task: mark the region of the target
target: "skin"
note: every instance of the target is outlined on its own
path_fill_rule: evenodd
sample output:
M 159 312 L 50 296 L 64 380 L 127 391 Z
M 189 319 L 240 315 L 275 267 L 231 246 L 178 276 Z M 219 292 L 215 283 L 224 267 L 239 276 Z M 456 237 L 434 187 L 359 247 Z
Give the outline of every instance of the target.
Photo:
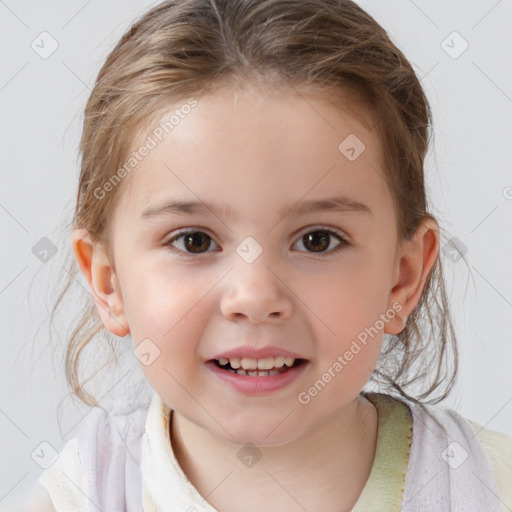
M 73 251 L 87 280 L 105 327 L 118 336 L 130 333 L 135 347 L 148 337 L 161 353 L 149 366 L 141 365 L 149 382 L 174 412 L 170 435 L 176 457 L 188 478 L 209 503 L 221 512 L 262 510 L 271 495 L 273 507 L 292 511 L 321 509 L 331 511 L 351 510 L 368 479 L 375 455 L 378 415 L 373 405 L 359 394 L 372 373 L 380 351 L 383 333 L 398 334 L 419 300 L 427 276 L 439 253 L 439 229 L 434 220 L 424 220 L 412 241 L 398 240 L 392 197 L 384 181 L 379 140 L 364 117 L 333 106 L 315 89 L 271 94 L 248 86 L 237 94 L 228 89 L 198 99 L 198 106 L 143 159 L 122 185 L 123 191 L 113 218 L 113 262 L 100 245 L 92 244 L 85 230 L 75 230 L 72 236 Z M 302 355 L 309 363 L 300 377 L 280 391 L 249 397 L 225 384 L 206 368 L 205 362 L 220 352 L 244 345 L 259 347 L 273 345 Z M 398 303 L 402 308 L 307 405 L 300 404 L 296 396 L 309 388 L 349 347 L 358 334 Z M 149 221 L 140 219 L 142 210 L 168 198 L 198 199 L 230 205 L 234 218 L 205 215 L 162 216 Z M 372 214 L 351 212 L 279 213 L 280 209 L 303 199 L 320 199 L 337 193 L 350 195 L 370 207 Z M 321 254 L 303 240 L 303 234 L 321 230 L 323 225 L 338 231 L 349 244 L 333 253 L 339 242 L 334 235 Z M 165 245 L 183 227 L 208 234 L 199 254 L 182 237 L 173 244 L 186 255 L 182 258 Z M 350 134 L 355 134 L 367 147 L 355 161 L 349 161 L 337 147 Z M 249 265 L 235 250 L 248 235 L 254 238 L 264 251 Z M 244 467 L 236 453 L 248 441 L 257 446 L 262 456 L 255 466 Z

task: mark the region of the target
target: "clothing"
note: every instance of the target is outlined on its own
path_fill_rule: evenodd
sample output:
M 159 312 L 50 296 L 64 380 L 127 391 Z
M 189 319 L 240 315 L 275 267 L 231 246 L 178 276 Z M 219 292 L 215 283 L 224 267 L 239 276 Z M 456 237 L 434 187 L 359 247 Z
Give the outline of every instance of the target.
M 454 411 L 440 406 L 423 406 L 381 393 L 362 393 L 376 407 L 379 419 L 376 454 L 369 478 L 352 512 L 447 512 L 503 512 L 512 510 L 512 437 L 486 429 L 464 418 Z M 155 392 L 149 407 L 142 407 L 127 415 L 111 415 L 99 408 L 93 408 L 81 424 L 76 437 L 67 442 L 56 461 L 40 475 L 39 481 L 48 491 L 58 512 L 122 512 L 217 512 L 198 492 L 182 471 L 174 455 L 169 436 L 169 426 L 172 412 Z

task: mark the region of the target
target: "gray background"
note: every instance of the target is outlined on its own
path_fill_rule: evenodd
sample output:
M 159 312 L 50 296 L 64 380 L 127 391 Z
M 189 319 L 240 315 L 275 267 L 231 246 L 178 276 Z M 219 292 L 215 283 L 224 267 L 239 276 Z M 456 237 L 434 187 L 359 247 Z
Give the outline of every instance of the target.
M 98 71 L 108 53 L 133 19 L 157 2 L 135 1 L 47 1 L 0 0 L 0 113 L 1 156 L 0 223 L 1 230 L 0 301 L 2 325 L 0 372 L 0 452 L 3 458 L 0 473 L 0 506 L 16 501 L 36 481 L 47 458 L 73 436 L 74 429 L 87 410 L 71 400 L 65 383 L 62 359 L 69 321 L 77 312 L 76 303 L 69 300 L 60 323 L 49 326 L 49 310 L 64 275 L 65 256 L 71 249 L 66 224 L 71 218 L 78 175 L 77 147 L 81 128 L 81 113 Z M 413 64 L 428 95 L 434 114 L 435 137 L 426 164 L 427 182 L 435 215 L 448 238 L 455 237 L 464 245 L 469 266 L 442 254 L 460 352 L 460 372 L 454 392 L 441 404 L 486 427 L 512 435 L 512 279 L 511 260 L 512 238 L 512 131 L 511 0 L 359 0 L 359 4 L 379 21 Z M 136 383 L 141 374 L 128 356 L 120 373 L 111 376 L 112 387 L 99 392 L 103 405 L 119 403 L 113 387 L 129 372 Z M 45 237 L 58 249 L 46 263 L 40 249 Z M 59 47 L 45 59 L 30 46 L 39 44 L 39 52 L 50 49 L 53 38 Z M 77 292 L 86 284 L 83 278 L 74 286 Z M 458 56 L 465 39 L 470 47 Z

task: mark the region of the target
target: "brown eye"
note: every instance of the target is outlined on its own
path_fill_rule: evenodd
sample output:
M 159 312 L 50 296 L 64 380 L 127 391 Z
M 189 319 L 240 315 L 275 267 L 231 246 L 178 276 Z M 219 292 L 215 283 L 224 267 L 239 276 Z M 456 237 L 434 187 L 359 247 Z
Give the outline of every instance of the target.
M 322 255 L 326 254 L 331 254 L 343 248 L 344 246 L 349 245 L 347 241 L 338 234 L 337 232 L 330 229 L 318 229 L 307 232 L 303 235 L 300 240 L 309 253 L 318 253 Z M 332 250 L 328 250 L 333 237 L 337 238 L 339 242 Z
M 306 248 L 311 248 L 313 252 L 321 252 L 328 248 L 330 243 L 330 235 L 325 232 L 317 231 L 312 233 L 304 235 L 302 239 L 304 244 Z
M 202 252 L 202 250 L 206 250 L 208 248 L 209 244 L 210 237 L 206 234 L 201 232 L 195 232 L 197 233 L 185 234 L 183 239 L 185 247 L 193 252 Z
M 306 252 L 326 256 L 333 254 L 345 247 L 350 245 L 338 232 L 327 228 L 314 230 L 304 233 L 297 243 L 302 242 L 306 250 Z M 178 255 L 184 257 L 212 252 L 208 250 L 213 240 L 208 234 L 201 230 L 183 230 L 163 244 Z M 338 240 L 338 244 L 331 248 L 333 236 Z
M 192 254 L 201 254 L 204 252 L 212 252 L 207 250 L 209 248 L 212 238 L 207 234 L 201 231 L 186 231 L 180 233 L 169 240 L 165 245 L 170 247 L 175 252 L 181 255 Z M 174 246 L 176 242 L 181 240 L 182 247 L 176 248 Z

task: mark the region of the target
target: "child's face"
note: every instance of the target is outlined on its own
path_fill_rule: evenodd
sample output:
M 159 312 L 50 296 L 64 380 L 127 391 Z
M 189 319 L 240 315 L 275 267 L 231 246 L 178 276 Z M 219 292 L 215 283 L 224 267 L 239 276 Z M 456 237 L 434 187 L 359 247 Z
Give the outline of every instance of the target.
M 113 219 L 113 245 L 116 277 L 120 287 L 118 318 L 130 330 L 135 346 L 144 347 L 143 370 L 152 387 L 176 413 L 226 439 L 239 443 L 276 444 L 292 440 L 317 426 L 355 400 L 372 373 L 380 351 L 383 332 L 400 332 L 402 324 L 392 306 L 399 298 L 398 250 L 395 215 L 391 196 L 384 181 L 377 135 L 356 119 L 310 93 L 270 96 L 248 89 L 235 102 L 231 90 L 198 99 L 198 104 L 138 165 L 130 177 Z M 239 376 L 217 368 L 211 360 L 236 349 L 248 352 L 269 347 L 272 352 L 287 351 L 307 361 L 287 376 Z M 226 206 L 232 214 L 225 217 L 211 213 L 172 213 L 144 218 L 143 211 L 173 200 L 209 203 Z M 303 201 L 319 200 L 344 195 L 367 206 L 368 210 L 288 212 Z M 352 162 L 337 146 L 354 133 L 367 148 Z M 195 238 L 179 237 L 173 244 L 180 255 L 170 249 L 171 239 L 184 227 L 196 233 Z M 349 244 L 342 246 L 335 236 L 324 233 L 327 228 L 338 232 Z

